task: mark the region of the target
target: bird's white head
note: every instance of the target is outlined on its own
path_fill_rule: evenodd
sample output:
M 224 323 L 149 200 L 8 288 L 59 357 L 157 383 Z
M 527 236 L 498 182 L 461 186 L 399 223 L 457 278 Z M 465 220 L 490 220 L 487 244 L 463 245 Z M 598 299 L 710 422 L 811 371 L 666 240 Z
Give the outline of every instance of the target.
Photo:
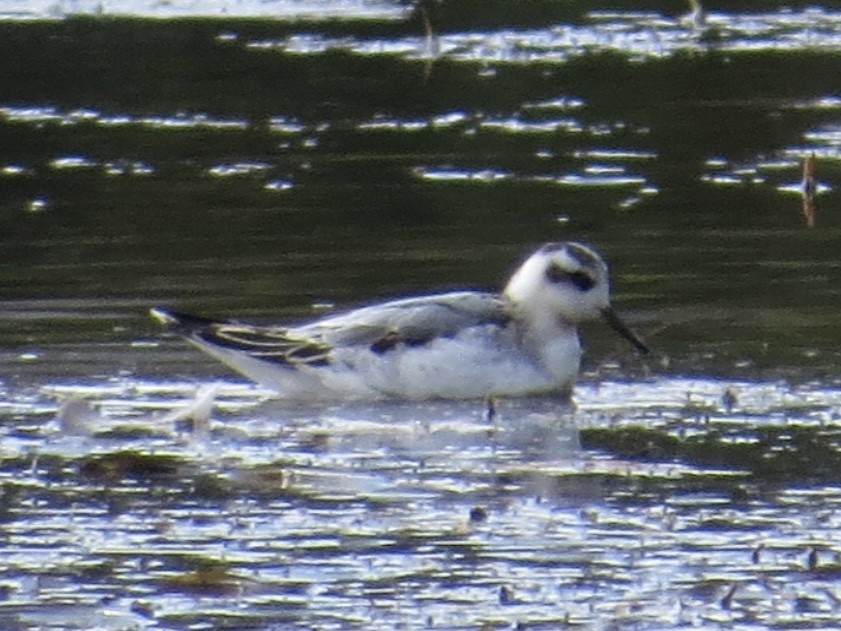
M 504 294 L 525 313 L 537 317 L 543 314 L 573 326 L 580 322 L 599 318 L 610 303 L 607 265 L 598 253 L 590 248 L 575 242 L 548 243 L 536 251 L 521 265 L 508 282 Z
M 521 314 L 539 328 L 549 327 L 554 328 L 575 327 L 578 323 L 601 318 L 642 352 L 649 351 L 646 346 L 619 318 L 610 308 L 610 291 L 607 265 L 601 256 L 590 247 L 575 242 L 547 243 L 531 255 L 511 277 L 503 293 L 515 306 Z

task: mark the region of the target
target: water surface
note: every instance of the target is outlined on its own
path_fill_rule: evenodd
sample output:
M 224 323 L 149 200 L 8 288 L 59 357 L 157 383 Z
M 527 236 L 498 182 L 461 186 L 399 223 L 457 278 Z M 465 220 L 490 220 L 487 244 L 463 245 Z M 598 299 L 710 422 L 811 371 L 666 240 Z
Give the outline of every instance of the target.
M 705 25 L 681 19 L 681 3 L 534 3 L 514 14 L 502 3 L 430 3 L 425 13 L 400 2 L 88 2 L 7 2 L 0 10 L 0 249 L 0 535 L 0 617 L 4 628 L 557 628 L 561 626 L 660 628 L 825 628 L 838 624 L 839 444 L 837 193 L 841 101 L 838 6 L 744 2 L 710 8 Z M 583 331 L 588 352 L 574 410 L 550 400 L 502 401 L 497 420 L 479 402 L 306 407 L 285 405 L 155 328 L 145 313 L 152 304 L 260 322 L 301 319 L 375 300 L 446 289 L 499 287 L 520 257 L 542 242 L 572 238 L 593 242 L 612 260 L 615 304 L 656 350 L 641 360 L 598 325 Z M 172 415 L 215 382 L 209 421 Z M 802 188 L 803 162 L 812 158 L 813 183 Z

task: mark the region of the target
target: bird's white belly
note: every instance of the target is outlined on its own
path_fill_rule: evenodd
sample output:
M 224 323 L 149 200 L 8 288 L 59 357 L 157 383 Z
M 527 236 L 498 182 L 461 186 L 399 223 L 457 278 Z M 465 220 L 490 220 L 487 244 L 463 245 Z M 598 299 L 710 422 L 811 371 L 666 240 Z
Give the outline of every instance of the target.
M 514 396 L 568 389 L 577 377 L 580 358 L 580 349 L 577 338 L 549 344 L 539 356 L 525 353 L 520 347 L 467 338 L 458 337 L 439 339 L 426 345 L 415 347 L 401 347 L 378 355 L 367 350 L 337 352 L 335 366 L 321 375 L 325 388 L 338 392 L 359 390 L 359 379 L 366 388 L 385 397 L 416 399 L 437 398 L 461 399 L 494 396 Z

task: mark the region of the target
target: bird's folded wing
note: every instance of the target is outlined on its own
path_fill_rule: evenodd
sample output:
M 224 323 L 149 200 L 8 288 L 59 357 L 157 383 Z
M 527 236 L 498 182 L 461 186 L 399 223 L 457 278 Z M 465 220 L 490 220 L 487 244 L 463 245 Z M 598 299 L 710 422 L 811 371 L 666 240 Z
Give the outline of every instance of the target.
M 281 327 L 265 327 L 234 323 L 215 322 L 200 329 L 192 331 L 190 337 L 195 340 L 230 349 L 244 352 L 253 357 L 264 360 L 293 365 L 323 365 L 327 363 L 331 347 L 314 339 L 299 337 L 291 334 L 289 329 Z
M 220 348 L 242 352 L 259 359 L 297 365 L 303 364 L 320 365 L 328 363 L 329 346 L 312 339 L 304 338 L 290 334 L 289 329 L 284 327 L 263 327 L 224 321 L 216 321 L 206 318 L 162 308 L 152 308 L 151 313 L 152 317 L 189 340 L 201 346 Z
M 507 305 L 503 299 L 493 294 L 470 292 L 457 292 L 447 294 L 394 301 L 327 318 L 309 325 L 290 330 L 292 333 L 313 339 L 330 346 L 369 346 L 373 352 L 385 352 L 400 345 L 417 346 L 426 344 L 440 338 L 451 337 L 468 328 L 487 325 L 504 326 L 511 318 Z
M 469 328 L 479 326 L 504 326 L 512 319 L 506 302 L 499 295 L 471 292 L 456 292 L 447 294 L 394 301 L 333 316 L 299 327 L 257 326 L 232 322 L 217 322 L 180 313 L 155 310 L 155 316 L 196 342 L 243 352 L 258 359 L 298 366 L 304 365 L 315 366 L 328 364 L 336 347 L 366 347 L 374 353 L 383 353 L 401 346 L 421 346 L 440 338 L 452 337 Z

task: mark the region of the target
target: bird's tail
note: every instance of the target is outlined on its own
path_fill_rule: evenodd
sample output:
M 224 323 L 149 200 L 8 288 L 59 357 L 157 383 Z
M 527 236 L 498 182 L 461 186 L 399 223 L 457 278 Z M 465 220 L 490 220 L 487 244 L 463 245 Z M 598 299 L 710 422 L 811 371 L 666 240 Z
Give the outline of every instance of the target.
M 163 308 L 156 307 L 150 309 L 150 315 L 161 324 L 181 334 L 188 334 L 199 329 L 205 328 L 219 322 L 214 320 Z

